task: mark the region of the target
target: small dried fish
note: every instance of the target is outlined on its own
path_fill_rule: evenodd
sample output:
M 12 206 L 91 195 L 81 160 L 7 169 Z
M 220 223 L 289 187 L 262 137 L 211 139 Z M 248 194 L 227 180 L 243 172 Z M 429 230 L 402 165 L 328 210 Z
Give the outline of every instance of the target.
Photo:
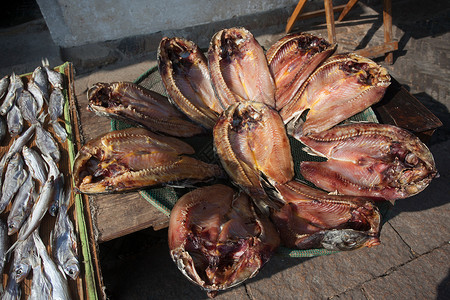
M 47 277 L 51 283 L 52 287 L 52 295 L 51 299 L 66 300 L 71 299 L 67 280 L 66 280 L 57 267 L 48 254 L 46 249 L 36 230 L 33 236 L 34 240 L 37 251 L 42 260 L 44 272 Z
M 41 93 L 46 101 L 49 99 L 49 82 L 46 70 L 44 69 L 40 66 L 38 66 L 34 71 L 32 75 L 32 80 L 41 92 Z
M 37 112 L 41 112 L 42 108 L 43 108 L 44 102 L 47 102 L 47 98 L 45 98 L 45 96 L 42 91 L 39 87 L 34 81 L 31 80 L 28 82 L 27 89 L 33 96 L 37 104 Z
M 63 89 L 63 76 L 61 73 L 54 70 L 49 67 L 49 62 L 47 58 L 46 58 L 42 60 L 42 64 L 47 74 L 48 80 L 52 86 L 54 88 L 58 88 Z
M 21 298 L 21 291 L 19 283 L 15 280 L 11 273 L 10 273 L 8 277 L 8 281 L 5 289 L 2 295 L 2 300 L 20 300 Z
M 14 257 L 12 266 L 13 268 L 13 274 L 16 281 L 19 282 L 23 281 L 28 275 L 31 270 L 32 265 L 31 264 L 31 260 L 35 250 L 34 242 L 32 236 L 29 237 L 19 244 L 17 246 L 14 250 Z
M 19 96 L 22 91 L 24 87 L 21 78 L 17 75 L 13 73 L 11 76 L 11 81 L 8 90 L 7 94 L 1 106 L 0 107 L 0 115 L 6 115 L 8 112 L 12 107 L 15 102 L 17 97 Z
M 29 91 L 23 90 L 17 101 L 17 104 L 24 119 L 32 124 L 36 123 L 38 122 L 37 115 L 39 111 L 38 104 L 32 94 Z
M 24 182 L 20 187 L 14 199 L 12 207 L 8 215 L 7 221 L 8 227 L 8 235 L 11 235 L 17 232 L 21 227 L 30 213 L 34 203 L 35 193 L 35 189 L 34 182 L 30 173 L 27 178 Z
M 0 201 L 0 212 L 3 212 L 6 207 L 14 196 L 20 187 L 27 177 L 27 173 L 24 169 L 24 162 L 20 154 L 16 153 L 11 160 L 8 165 L 6 170 L 4 182 L 2 188 L 2 193 Z
M 60 269 L 72 279 L 74 280 L 79 276 L 80 268 L 77 253 L 77 241 L 73 225 L 68 215 L 68 207 L 71 195 L 69 190 L 67 190 L 61 203 L 53 231 L 52 231 L 50 239 L 52 243 L 52 250 L 53 256 Z
M 55 133 L 63 143 L 65 142 L 68 137 L 67 131 L 64 128 L 59 122 L 55 121 L 50 121 L 50 125 L 51 124 L 53 129 Z
M 39 149 L 40 149 L 41 153 L 44 153 L 51 156 L 55 161 L 55 162 L 59 162 L 60 158 L 60 151 L 58 145 L 53 138 L 49 132 L 45 130 L 42 126 L 40 126 L 40 125 L 36 127 L 36 144 Z
M 54 184 L 54 199 L 49 209 L 49 211 L 50 215 L 55 216 L 58 210 L 60 203 L 62 200 L 64 196 L 64 176 L 60 171 L 56 163 L 53 159 L 53 158 L 47 155 L 44 155 L 43 158 L 47 164 L 49 168 L 49 170 L 48 177 L 52 177 L 55 179 Z
M 25 145 L 24 144 L 22 151 L 23 156 L 26 164 L 32 176 L 42 184 L 44 184 L 47 179 L 47 166 L 42 157 L 39 153 L 31 148 L 29 148 Z
M 52 298 L 51 293 L 52 287 L 50 282 L 48 278 L 44 275 L 41 259 L 37 254 L 34 254 L 31 259 L 32 263 L 32 271 L 33 275 L 31 288 L 29 296 L 27 300 L 47 300 Z
M 19 108 L 14 104 L 13 105 L 7 114 L 7 123 L 9 134 L 10 132 L 11 137 L 14 137 L 21 133 L 23 128 L 23 119 L 22 114 Z
M 64 109 L 65 99 L 61 89 L 59 88 L 55 88 L 51 93 L 48 107 L 49 117 L 50 115 L 50 120 L 56 121 L 57 119 L 63 115 Z
M 3 220 L 4 219 L 0 219 L 0 274 L 3 274 L 4 267 L 7 260 L 6 253 L 9 246 L 9 244 L 8 231 L 7 226 Z M 1 275 L 0 278 L 0 292 L 2 291 L 3 287 L 3 275 Z
M 0 100 L 5 95 L 8 89 L 10 82 L 9 76 L 7 75 L 5 75 L 0 81 Z

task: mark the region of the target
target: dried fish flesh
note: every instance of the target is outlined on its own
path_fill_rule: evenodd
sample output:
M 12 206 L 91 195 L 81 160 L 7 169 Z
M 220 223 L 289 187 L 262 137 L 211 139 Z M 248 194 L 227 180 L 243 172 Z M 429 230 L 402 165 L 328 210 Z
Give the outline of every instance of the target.
M 27 173 L 24 169 L 24 163 L 22 158 L 20 154 L 16 153 L 12 158 L 9 163 L 7 167 L 3 184 L 2 189 L 2 193 L 0 201 L 0 212 L 3 212 L 27 177 Z
M 337 45 L 328 43 L 325 39 L 306 33 L 298 33 L 285 36 L 270 47 L 266 54 L 270 70 L 274 78 L 276 87 L 275 98 L 277 111 L 282 108 L 293 99 L 295 95 L 305 81 L 320 64 L 335 52 Z
M 36 254 L 33 255 L 31 260 L 32 264 L 32 271 L 33 275 L 31 288 L 30 290 L 30 294 L 27 300 L 46 300 L 51 299 L 51 291 L 52 287 L 51 284 L 45 275 L 42 268 L 41 258 Z
M 0 107 L 0 115 L 4 116 L 5 115 L 7 114 L 14 104 L 16 100 L 16 99 L 20 94 L 24 88 L 22 80 L 19 76 L 13 73 L 10 78 L 11 82 L 10 82 L 7 94 L 1 106 Z
M 34 243 L 32 236 L 30 236 L 21 243 L 17 245 L 14 250 L 14 257 L 12 266 L 13 270 L 14 279 L 18 282 L 22 282 L 26 278 L 30 272 L 32 267 L 32 263 L 31 259 L 35 252 L 35 248 Z
M 29 122 L 33 124 L 38 122 L 37 115 L 39 111 L 38 104 L 31 93 L 25 90 L 24 89 L 21 94 L 17 101 L 17 104 L 24 119 Z
M 231 28 L 219 31 L 212 38 L 208 52 L 208 58 L 211 77 L 216 93 L 225 109 L 233 103 L 243 101 L 250 101 L 261 102 L 273 108 L 275 107 L 275 84 L 267 63 L 266 57 L 262 48 L 250 32 L 244 28 Z
M 31 80 L 38 88 L 40 90 L 44 100 L 48 102 L 49 96 L 49 82 L 46 70 L 42 67 L 38 66 L 33 72 Z
M 301 162 L 301 172 L 304 177 L 319 187 L 328 191 L 351 195 L 369 196 L 391 200 L 409 197 L 418 193 L 427 187 L 431 180 L 437 175 L 437 171 L 432 154 L 426 146 L 417 137 L 403 129 L 390 125 L 371 123 L 355 123 L 346 125 L 337 126 L 329 130 L 301 138 L 301 141 L 316 153 L 327 158 L 327 162 Z
M 27 88 L 27 90 L 31 93 L 35 100 L 37 105 L 37 109 L 35 110 L 39 113 L 42 109 L 44 104 L 47 100 L 46 96 L 44 95 L 42 91 L 34 81 L 30 80 L 28 83 Z
M 263 103 L 253 102 L 232 104 L 221 117 L 214 128 L 214 146 L 224 168 L 234 183 L 240 187 L 251 196 L 261 211 L 266 211 L 266 205 L 277 209 L 282 203 L 275 203 L 268 198 L 260 182 L 261 174 L 277 182 L 284 183 L 290 181 L 294 176 L 294 166 L 290 150 L 289 142 L 283 122 L 277 112 Z
M 271 218 L 280 233 L 282 243 L 291 248 L 303 249 L 324 248 L 330 250 L 353 250 L 364 246 L 371 247 L 379 244 L 380 220 L 381 216 L 377 208 L 368 198 L 339 195 L 331 195 L 325 192 L 315 189 L 297 181 L 292 181 L 285 184 L 274 184 L 280 197 L 286 202 L 285 206 L 278 211 L 272 211 Z
M 321 65 L 305 82 L 297 94 L 280 112 L 285 123 L 291 122 L 290 127 L 292 128 L 290 134 L 297 138 L 301 136 L 326 130 L 332 127 L 367 108 L 381 99 L 390 83 L 390 77 L 386 69 L 368 59 L 352 53 L 332 56 Z M 301 118 L 302 113 L 309 108 L 305 123 Z
M 56 263 L 64 273 L 74 280 L 79 276 L 80 268 L 77 253 L 77 241 L 73 225 L 68 215 L 68 207 L 70 199 L 70 191 L 66 191 L 66 195 L 64 195 L 62 200 L 53 231 L 50 238 L 52 242 L 52 253 Z
M 172 210 L 169 226 L 169 246 L 171 257 L 179 269 L 189 280 L 203 288 L 208 292 L 208 296 L 213 297 L 220 291 L 233 287 L 256 275 L 261 268 L 271 257 L 280 242 L 278 233 L 268 218 L 262 218 L 256 213 L 248 196 L 224 185 L 213 185 L 200 188 L 186 194 L 179 199 Z
M 8 227 L 8 236 L 18 232 L 24 222 L 30 213 L 34 203 L 35 194 L 35 190 L 34 181 L 33 182 L 32 177 L 29 173 L 27 177 L 20 187 L 14 199 L 12 207 L 8 215 L 7 221 Z
M 42 157 L 38 152 L 24 145 L 22 149 L 22 153 L 26 164 L 32 176 L 37 180 L 43 185 L 47 179 L 47 166 Z
M 202 133 L 203 129 L 199 126 L 191 122 L 169 102 L 167 98 L 159 94 L 132 83 L 128 82 L 113 82 L 111 83 L 97 83 L 88 90 L 89 109 L 98 115 L 118 119 L 127 122 L 143 126 L 152 131 L 180 137 L 187 137 L 196 135 Z
M 14 104 L 7 114 L 7 120 L 8 130 L 12 138 L 13 137 L 14 137 L 21 133 L 23 128 L 23 118 L 21 113 L 18 107 Z
M 66 300 L 71 299 L 67 280 L 66 280 L 48 254 L 46 249 L 36 230 L 32 236 L 34 240 L 37 251 L 39 255 L 42 260 L 43 265 L 43 269 L 45 274 L 52 286 L 52 294 L 51 299 Z
M 195 150 L 187 144 L 175 138 L 158 135 L 142 128 L 130 128 L 108 133 L 88 142 L 81 148 L 76 157 L 73 168 L 73 176 L 75 187 L 78 191 L 85 193 L 104 193 L 119 192 L 157 185 L 180 182 L 181 184 L 205 181 L 215 177 L 222 176 L 222 172 L 218 165 L 208 164 L 182 154 L 193 154 Z
M 0 81 L 0 98 L 1 100 L 6 93 L 8 89 L 10 82 L 9 76 L 7 75 L 5 75 Z
M 171 38 L 166 37 L 161 40 L 158 50 L 158 65 L 160 74 L 164 85 L 171 101 L 186 115 L 192 120 L 202 125 L 208 129 L 212 129 L 214 125 L 223 109 L 213 90 L 209 73 L 207 60 L 200 48 L 192 41 L 177 37 Z
M 40 125 L 36 127 L 36 144 L 39 149 L 41 153 L 44 153 L 51 156 L 55 162 L 59 162 L 60 158 L 60 151 L 58 145 L 49 132 L 44 129 L 41 125 Z
M 48 82 L 50 82 L 50 83 L 54 89 L 56 88 L 63 89 L 63 80 L 64 82 L 63 74 L 54 70 L 49 67 L 49 62 L 47 58 L 46 58 L 42 60 L 42 64 L 47 74 Z

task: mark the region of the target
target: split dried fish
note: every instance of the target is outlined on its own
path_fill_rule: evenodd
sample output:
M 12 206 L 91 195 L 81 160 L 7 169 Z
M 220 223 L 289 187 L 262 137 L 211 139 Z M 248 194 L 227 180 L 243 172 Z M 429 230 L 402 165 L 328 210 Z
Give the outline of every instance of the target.
M 305 161 L 301 163 L 301 172 L 303 176 L 317 186 L 330 192 L 338 192 L 342 194 L 374 197 L 389 200 L 401 199 L 417 194 L 427 187 L 431 181 L 437 174 L 436 168 L 432 153 L 417 137 L 405 130 L 391 125 L 371 123 L 355 123 L 346 125 L 337 126 L 324 132 L 303 137 L 300 140 L 317 154 L 327 158 L 327 162 L 311 162 Z
M 13 73 L 10 78 L 10 82 L 9 86 L 8 91 L 2 104 L 0 107 L 0 115 L 4 116 L 5 115 L 7 114 L 14 104 L 16 100 L 16 99 L 20 94 L 22 91 L 24 87 L 22 80 L 19 76 Z
M 8 230 L 8 235 L 11 235 L 19 231 L 21 227 L 30 213 L 34 203 L 35 195 L 35 189 L 34 182 L 32 179 L 32 175 L 28 174 L 27 178 L 24 182 L 20 187 L 14 199 L 13 204 L 7 218 Z
M 16 153 L 12 158 L 9 163 L 6 170 L 5 175 L 4 181 L 2 187 L 2 193 L 0 201 L 0 212 L 3 212 L 27 177 L 27 173 L 24 169 L 24 162 L 20 154 Z
M 39 111 L 38 103 L 36 101 L 32 94 L 28 91 L 24 90 L 21 94 L 17 101 L 17 104 L 24 119 L 32 124 L 36 123 L 38 122 L 37 115 Z
M 161 40 L 158 50 L 158 65 L 160 74 L 164 85 L 171 101 L 186 115 L 192 120 L 200 124 L 208 129 L 212 129 L 214 125 L 223 109 L 213 90 L 209 73 L 207 60 L 200 48 L 192 41 L 177 37 L 171 38 L 166 37 Z
M 208 55 L 209 66 L 211 77 L 216 93 L 225 109 L 234 103 L 244 101 L 250 101 L 261 102 L 273 108 L 275 107 L 275 84 L 267 63 L 266 57 L 262 48 L 250 32 L 244 28 L 230 28 L 219 31 L 213 36 L 209 46 Z
M 180 137 L 188 137 L 200 134 L 205 131 L 201 127 L 193 123 L 170 103 L 166 97 L 157 93 L 130 82 L 113 82 L 111 83 L 97 83 L 88 90 L 89 109 L 99 115 L 121 120 L 130 123 L 142 126 L 152 131 Z
M 175 183 L 182 185 L 205 181 L 222 176 L 222 170 L 216 164 L 209 164 L 185 155 L 194 153 L 194 149 L 187 144 L 175 138 L 158 135 L 142 128 L 129 128 L 108 133 L 91 140 L 82 147 L 76 156 L 73 168 L 73 177 L 75 188 L 82 193 L 109 193 L 126 191 L 151 186 Z
M 279 236 L 274 226 L 268 218 L 260 217 L 253 208 L 252 201 L 246 194 L 236 191 L 230 187 L 218 184 L 210 186 L 199 188 L 182 196 L 177 202 L 171 212 L 168 235 L 170 254 L 173 260 L 181 272 L 191 281 L 207 291 L 209 297 L 214 297 L 218 292 L 235 286 L 255 276 L 272 255 L 280 242 Z

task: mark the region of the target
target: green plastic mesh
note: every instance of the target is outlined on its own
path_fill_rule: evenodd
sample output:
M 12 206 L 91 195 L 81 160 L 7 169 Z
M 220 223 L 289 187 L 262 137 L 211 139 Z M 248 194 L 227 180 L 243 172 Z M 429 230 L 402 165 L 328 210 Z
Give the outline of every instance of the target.
M 168 186 L 168 187 L 144 189 L 139 192 L 142 197 L 166 215 L 170 217 L 170 212 L 178 199 L 182 194 L 190 191 L 192 189 L 181 189 Z M 208 163 L 220 163 L 213 149 L 213 141 L 212 137 L 195 137 L 183 139 L 186 142 L 193 146 L 196 151 L 195 157 Z M 305 146 L 295 139 L 290 137 L 291 151 L 294 162 L 295 178 L 311 186 L 315 186 L 303 178 L 300 173 L 300 162 L 305 161 L 322 161 L 326 159 L 316 156 L 311 156 L 301 149 Z M 157 66 L 151 68 L 137 79 L 133 82 L 146 88 L 167 96 L 163 83 L 158 71 Z M 281 247 L 277 250 L 279 255 L 291 257 L 311 257 L 331 254 L 339 252 L 323 249 L 298 250 Z M 364 111 L 355 115 L 348 119 L 351 121 L 366 121 L 379 123 L 372 109 L 369 108 Z M 111 124 L 112 130 L 118 130 L 127 128 L 133 126 L 126 123 L 112 119 Z M 387 213 L 389 209 L 389 203 L 384 203 L 379 207 L 382 215 Z

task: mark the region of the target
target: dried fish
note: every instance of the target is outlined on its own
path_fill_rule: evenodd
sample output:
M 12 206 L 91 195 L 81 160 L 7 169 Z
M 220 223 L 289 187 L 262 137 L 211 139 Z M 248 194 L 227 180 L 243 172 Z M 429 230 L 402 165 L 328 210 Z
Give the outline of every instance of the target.
M 169 102 L 167 98 L 157 93 L 130 82 L 113 82 L 111 83 L 97 83 L 88 90 L 89 109 L 99 115 L 121 120 L 130 123 L 142 126 L 152 131 L 180 137 L 188 137 L 200 134 L 205 131 L 201 127 L 193 123 Z
M 108 133 L 91 140 L 82 147 L 76 156 L 73 168 L 73 175 L 74 185 L 77 190 L 84 193 L 106 193 L 119 192 L 151 186 L 173 183 L 178 183 L 182 185 L 205 181 L 223 176 L 221 169 L 216 164 L 209 164 L 182 154 L 193 154 L 194 150 L 191 146 L 175 138 L 158 135 L 142 128 L 129 128 Z
M 0 201 L 0 212 L 3 212 L 27 177 L 27 173 L 24 169 L 24 162 L 20 154 L 16 153 L 12 158 L 8 165 L 6 170 L 5 177 L 2 188 L 2 193 Z
M 42 60 L 42 64 L 47 74 L 48 82 L 50 82 L 50 83 L 54 89 L 56 88 L 63 89 L 63 83 L 64 81 L 63 74 L 54 70 L 49 67 L 49 62 L 47 58 L 46 58 Z
M 33 274 L 32 283 L 29 296 L 27 300 L 46 300 L 51 299 L 52 295 L 51 294 L 52 287 L 50 282 L 48 278 L 44 275 L 41 259 L 37 254 L 34 254 L 31 259 L 32 263 L 32 272 Z
M 13 137 L 14 137 L 21 133 L 23 128 L 23 119 L 22 114 L 19 108 L 14 104 L 13 105 L 7 114 L 7 120 L 8 130 L 12 138 Z
M 54 177 L 54 196 L 52 204 L 50 205 L 49 212 L 51 216 L 56 216 L 60 203 L 64 196 L 64 175 L 60 171 L 55 161 L 48 155 L 44 155 L 43 158 L 47 164 L 49 169 L 48 177 Z
M 230 187 L 218 184 L 200 188 L 186 194 L 179 199 L 172 210 L 169 226 L 168 236 L 170 255 L 181 272 L 192 282 L 198 285 L 207 291 L 209 297 L 214 297 L 218 292 L 235 286 L 250 278 L 254 277 L 270 258 L 280 243 L 278 232 L 268 218 L 260 217 L 254 210 L 251 199 L 245 194 L 237 191 Z
M 36 144 L 37 146 L 41 152 L 51 156 L 55 161 L 55 162 L 59 162 L 60 158 L 60 151 L 58 145 L 49 132 L 44 129 L 44 128 L 40 125 L 36 127 Z
M 33 177 L 34 178 L 39 181 L 41 185 L 43 185 L 47 179 L 47 166 L 42 157 L 38 152 L 24 145 L 22 149 L 22 153 L 26 164 L 30 172 Z
M 17 101 L 17 104 L 24 119 L 32 124 L 36 123 L 38 122 L 37 115 L 39 111 L 38 103 L 37 103 L 32 94 L 29 91 L 23 90 Z
M 39 87 L 34 81 L 31 80 L 28 82 L 27 89 L 33 96 L 35 100 L 37 105 L 37 109 L 36 109 L 38 113 L 41 112 L 42 108 L 43 108 L 44 102 L 47 102 L 47 98 L 44 97 L 46 97 L 42 91 Z
M 35 189 L 34 182 L 30 173 L 27 178 L 24 182 L 20 187 L 14 199 L 12 207 L 8 215 L 7 221 L 8 227 L 8 236 L 18 232 L 24 222 L 30 213 L 34 203 L 35 195 Z
M 22 80 L 19 76 L 13 73 L 10 78 L 11 82 L 10 82 L 7 94 L 1 106 L 0 107 L 0 115 L 5 116 L 8 112 L 12 107 L 15 102 L 17 97 L 19 96 L 23 89 L 24 88 Z
M 211 77 L 212 82 L 218 97 L 225 109 L 233 103 L 243 101 L 250 101 L 261 102 L 273 108 L 275 107 L 275 84 L 267 63 L 266 57 L 262 48 L 250 32 L 244 28 L 229 28 L 217 32 L 212 38 L 208 52 L 208 58 Z
M 8 89 L 10 82 L 9 76 L 7 75 L 5 75 L 0 81 L 0 98 L 1 100 L 6 93 Z
M 51 94 L 48 107 L 49 117 L 50 115 L 50 120 L 55 121 L 60 117 L 63 115 L 64 110 L 65 98 L 62 92 L 62 89 L 58 88 L 54 88 Z
M 46 70 L 44 69 L 40 66 L 38 66 L 33 72 L 31 82 L 33 82 L 38 88 L 40 90 L 43 97 L 44 101 L 48 101 L 49 97 L 49 82 Z
M 36 248 L 39 255 L 42 260 L 44 273 L 49 280 L 52 286 L 52 299 L 59 300 L 66 300 L 71 299 L 67 280 L 66 280 L 48 254 L 46 249 L 37 231 L 31 236 L 33 236 Z
M 27 237 L 22 243 L 18 244 L 14 249 L 14 257 L 12 266 L 13 270 L 14 279 L 18 282 L 22 282 L 26 278 L 30 272 L 32 267 L 32 263 L 31 259 L 35 252 L 35 248 L 34 243 L 32 236 Z
M 9 246 L 9 244 L 8 231 L 7 226 L 3 220 L 4 219 L 0 219 L 0 274 L 3 274 L 3 272 L 5 265 L 7 261 L 6 253 Z M 0 276 L 0 293 L 3 289 L 3 276 Z
M 19 283 L 15 280 L 11 273 L 10 273 L 8 277 L 8 281 L 5 289 L 2 295 L 2 300 L 20 300 L 21 298 L 21 291 Z
M 223 109 L 213 90 L 209 73 L 207 60 L 200 48 L 192 41 L 177 37 L 171 38 L 166 37 L 161 40 L 158 50 L 158 65 L 160 74 L 164 85 L 171 101 L 185 114 L 192 120 L 202 125 L 208 129 L 212 129 L 214 125 Z

